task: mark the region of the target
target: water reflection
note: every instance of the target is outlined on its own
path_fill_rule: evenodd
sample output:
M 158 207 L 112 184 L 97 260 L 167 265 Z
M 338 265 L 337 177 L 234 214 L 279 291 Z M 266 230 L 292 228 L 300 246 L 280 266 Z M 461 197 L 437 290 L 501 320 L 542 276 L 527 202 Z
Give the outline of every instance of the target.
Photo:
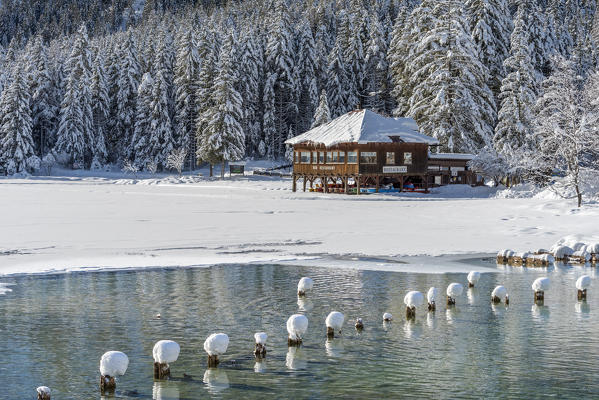
M 224 369 L 220 368 L 210 368 L 205 371 L 203 378 L 203 382 L 206 386 L 207 391 L 212 394 L 216 394 L 230 387 L 229 379 L 227 373 Z
M 298 310 L 302 312 L 308 312 L 312 310 L 314 306 L 313 301 L 304 297 L 298 297 L 297 303 L 298 307 Z
M 415 321 L 407 321 L 404 325 L 404 332 L 406 339 L 418 339 L 422 334 L 422 328 L 421 324 Z
M 545 321 L 549 319 L 550 314 L 549 307 L 547 306 L 537 304 L 533 304 L 532 308 L 531 309 L 532 315 L 535 320 L 541 321 Z
M 450 306 L 450 307 L 446 309 L 446 319 L 448 323 L 449 324 L 453 325 L 457 318 L 459 314 L 458 310 L 457 310 L 456 306 Z
M 426 322 L 428 327 L 432 329 L 434 329 L 436 326 L 435 312 L 429 312 L 427 313 Z
M 307 365 L 307 361 L 304 357 L 303 351 L 300 347 L 290 346 L 288 350 L 286 357 L 286 367 L 291 370 L 301 370 L 306 369 Z
M 325 347 L 327 356 L 332 357 L 339 357 L 343 356 L 344 351 L 344 347 L 343 342 L 341 339 L 337 338 L 338 339 L 327 339 L 325 343 Z
M 154 383 L 152 396 L 153 400 L 179 400 L 180 396 L 178 387 L 176 382 L 162 381 L 155 381 Z
M 491 307 L 493 312 L 496 316 L 500 317 L 504 315 L 507 309 L 507 307 L 504 303 L 500 303 L 496 304 L 492 302 L 491 303 Z
M 575 304 L 575 310 L 579 317 L 585 319 L 589 317 L 590 312 L 590 308 L 589 304 L 585 301 L 580 301 Z
M 257 359 L 254 365 L 254 372 L 259 373 L 265 373 L 267 370 L 267 366 L 266 361 L 263 357 L 262 359 Z
M 14 284 L 0 282 L 0 295 L 3 295 L 7 293 L 12 292 L 12 289 L 8 286 L 12 286 Z
M 477 287 L 472 287 L 474 288 L 468 288 L 467 292 L 468 304 L 473 305 L 476 303 L 479 297 L 479 291 Z

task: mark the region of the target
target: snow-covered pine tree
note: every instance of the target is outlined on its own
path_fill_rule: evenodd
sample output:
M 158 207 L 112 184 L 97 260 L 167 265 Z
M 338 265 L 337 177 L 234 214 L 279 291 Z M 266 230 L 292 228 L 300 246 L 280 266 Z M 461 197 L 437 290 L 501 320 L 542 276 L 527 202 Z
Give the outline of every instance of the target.
M 263 114 L 263 124 L 262 122 L 264 139 L 259 143 L 259 152 L 260 156 L 267 156 L 270 160 L 274 160 L 278 157 L 275 153 L 277 147 L 276 144 L 276 138 L 277 134 L 276 127 L 275 102 L 275 87 L 277 76 L 275 73 L 270 73 L 267 78 L 264 85 L 263 102 L 264 111 Z
M 350 110 L 361 107 L 362 97 L 362 91 L 364 80 L 364 71 L 362 67 L 364 60 L 364 51 L 358 29 L 360 26 L 355 26 L 354 22 L 346 12 L 342 10 L 339 17 L 339 28 L 335 45 L 339 52 L 340 59 L 343 63 L 338 66 L 343 66 L 345 78 L 343 83 L 344 89 L 344 97 L 345 110 L 342 114 Z M 331 95 L 330 85 L 326 91 Z M 329 72 L 331 67 L 331 57 L 329 60 Z M 331 98 L 331 109 L 333 111 L 333 102 Z M 332 52 L 336 52 L 335 47 Z
M 432 10 L 431 15 L 434 19 L 433 30 L 423 31 L 412 37 L 414 49 L 410 52 L 408 70 L 413 91 L 411 96 L 409 113 L 418 123 L 421 129 L 439 140 L 441 144 L 440 151 L 465 152 L 476 152 L 491 143 L 495 123 L 497 116 L 493 95 L 486 83 L 488 75 L 487 68 L 480 61 L 465 18 L 466 14 L 464 4 L 456 0 L 424 0 L 419 8 L 415 9 L 414 14 Z
M 317 62 L 315 45 L 310 26 L 306 21 L 299 26 L 298 49 L 295 64 L 298 72 L 301 88 L 299 92 L 298 105 L 298 113 L 297 132 L 304 132 L 309 129 L 311 122 L 311 118 L 317 105 L 318 99 L 317 74 Z
M 93 129 L 92 97 L 91 86 L 91 53 L 86 29 L 83 24 L 78 32 L 69 58 L 67 62 L 68 72 L 66 92 L 61 105 L 60 118 L 55 149 L 59 153 L 64 153 L 68 156 L 73 168 L 83 168 L 91 163 L 91 149 L 94 138 Z
M 537 98 L 539 89 L 539 83 L 536 79 L 538 76 L 532 63 L 531 50 L 529 44 L 529 35 L 526 28 L 525 9 L 519 8 L 515 18 L 514 30 L 511 36 L 510 56 L 505 60 L 504 65 L 508 75 L 503 79 L 499 98 L 501 103 L 498 115 L 498 119 L 493 140 L 496 151 L 503 155 L 507 162 L 513 165 L 517 164 L 520 158 L 519 152 L 534 145 L 531 142 L 534 116 L 532 110 Z
M 478 48 L 481 61 L 487 68 L 489 72 L 487 84 L 496 96 L 499 94 L 502 80 L 505 76 L 505 71 L 503 63 L 509 54 L 509 45 L 510 35 L 513 29 L 511 15 L 508 6 L 507 0 L 468 0 L 466 2 L 469 14 L 469 24 L 473 39 Z
M 294 72 L 294 65 L 293 54 L 295 54 L 294 41 L 292 35 L 292 27 L 288 8 L 284 0 L 276 0 L 268 37 L 266 49 L 267 72 L 277 77 L 274 83 L 274 118 L 275 125 L 273 129 L 274 133 L 268 144 L 273 158 L 278 159 L 284 157 L 284 142 L 287 136 L 289 126 L 295 119 L 297 112 L 297 89 L 298 85 L 297 76 Z
M 319 104 L 314 114 L 311 129 L 327 123 L 331 121 L 331 117 L 330 112 L 328 105 L 327 95 L 325 90 L 322 90 L 320 97 Z
M 93 121 L 93 141 L 91 144 L 92 163 L 91 164 L 92 169 L 99 169 L 106 163 L 108 155 L 106 145 L 105 133 L 107 130 L 107 121 L 110 111 L 109 89 L 104 68 L 105 64 L 104 53 L 99 49 L 97 49 L 96 56 L 93 65 L 93 74 L 91 80 L 92 105 Z
M 599 148 L 597 144 L 597 125 L 599 121 L 599 114 L 596 109 L 592 111 L 589 99 L 585 97 L 581 76 L 577 74 L 575 65 L 561 57 L 553 59 L 553 74 L 543 82 L 543 95 L 538 99 L 535 109 L 537 115 L 534 133 L 537 148 L 530 152 L 528 159 L 533 167 L 530 171 L 548 180 L 555 170 L 563 174 L 563 178 L 556 180 L 550 187 L 563 197 L 577 198 L 578 207 L 582 206 L 582 198 L 587 178 L 595 179 L 599 173 Z M 591 101 L 596 101 L 596 96 L 591 94 Z
M 196 133 L 195 139 L 196 141 L 196 155 L 198 163 L 205 162 L 201 155 L 200 150 L 203 144 L 202 142 L 208 134 L 209 113 L 213 106 L 213 101 L 212 92 L 217 73 L 216 68 L 218 60 L 218 41 L 215 33 L 203 30 L 200 34 L 200 42 L 198 47 L 201 62 L 197 85 L 197 94 L 196 98 L 197 108 Z M 210 164 L 210 176 L 212 176 L 212 164 Z
M 222 163 L 221 172 L 221 178 L 224 178 L 224 169 L 226 161 L 240 160 L 244 154 L 245 136 L 240 123 L 242 116 L 242 100 L 235 87 L 237 77 L 234 68 L 233 50 L 234 46 L 232 35 L 228 35 L 220 52 L 218 67 L 218 75 L 215 81 L 213 91 L 213 100 L 214 104 L 209 113 L 208 120 L 208 125 L 198 151 L 202 159 L 214 164 Z
M 386 57 L 387 51 L 387 46 L 384 34 L 383 28 L 377 19 L 374 19 L 370 26 L 369 39 L 365 57 L 366 68 L 365 71 L 365 94 L 364 107 L 385 115 L 388 102 L 389 92 L 389 82 L 388 78 L 389 74 L 388 65 Z
M 391 35 L 391 40 L 387 54 L 387 58 L 389 65 L 389 72 L 391 83 L 391 95 L 394 99 L 396 103 L 396 107 L 393 111 L 394 116 L 403 117 L 408 114 L 410 107 L 409 101 L 412 91 L 410 76 L 408 72 L 408 60 L 413 49 L 412 36 L 418 36 L 427 31 L 432 29 L 434 21 L 431 17 L 432 11 L 429 7 L 431 3 L 422 4 L 419 8 L 417 13 L 412 13 L 412 9 L 405 1 L 397 7 L 400 7 L 395 21 Z
M 199 72 L 200 62 L 193 31 L 190 25 L 184 25 L 181 29 L 177 38 L 177 52 L 175 72 L 175 80 L 174 80 L 176 91 L 175 113 L 177 124 L 177 147 L 186 149 L 190 156 L 188 161 L 190 169 L 195 167 L 195 139 L 197 112 L 197 104 L 196 100 L 197 90 L 197 76 Z
M 124 156 L 123 151 L 131 141 L 135 123 L 135 113 L 136 97 L 140 76 L 140 68 L 137 56 L 137 51 L 132 30 L 128 31 L 124 36 L 118 51 L 117 69 L 118 79 L 115 83 L 116 94 L 115 99 L 116 103 L 114 131 L 112 132 L 113 139 L 116 139 L 116 146 L 112 150 L 118 152 L 117 160 Z
M 52 143 L 55 132 L 56 119 L 58 110 L 56 103 L 57 99 L 53 97 L 52 87 L 53 83 L 48 67 L 48 63 L 46 49 L 42 42 L 42 38 L 38 36 L 33 41 L 32 46 L 28 48 L 28 59 L 27 70 L 31 96 L 31 104 L 33 123 L 32 134 L 34 142 L 36 146 L 36 152 L 41 159 L 49 150 Z
M 331 117 L 335 118 L 342 115 L 351 110 L 352 105 L 347 102 L 349 98 L 355 99 L 357 97 L 349 95 L 350 88 L 348 86 L 349 79 L 346 74 L 346 69 L 343 63 L 343 59 L 341 55 L 341 44 L 337 41 L 329 56 L 328 68 L 327 73 L 326 90 L 328 97 L 328 101 Z
M 150 73 L 148 72 L 143 75 L 138 89 L 136 111 L 136 118 L 133 138 L 127 150 L 127 158 L 132 161 L 140 168 L 147 168 L 147 163 L 152 163 L 152 166 L 158 166 L 154 162 L 148 155 L 149 141 L 151 133 L 150 129 L 151 121 L 153 92 L 154 82 Z
M 243 78 L 239 80 L 239 91 L 243 101 L 243 110 L 244 112 L 242 124 L 243 129 L 246 134 L 246 154 L 253 157 L 260 156 L 258 150 L 262 137 L 262 131 L 260 123 L 260 112 L 262 103 L 261 98 L 263 82 L 264 66 L 264 50 L 262 41 L 258 39 L 257 34 L 254 30 L 248 29 L 244 29 L 241 34 L 240 41 L 240 74 Z
M 0 97 L 0 165 L 5 172 L 10 175 L 21 172 L 31 172 L 39 167 L 39 159 L 35 154 L 32 132 L 32 118 L 31 114 L 29 86 L 24 75 L 23 66 L 17 63 L 12 74 L 12 82 L 2 93 Z

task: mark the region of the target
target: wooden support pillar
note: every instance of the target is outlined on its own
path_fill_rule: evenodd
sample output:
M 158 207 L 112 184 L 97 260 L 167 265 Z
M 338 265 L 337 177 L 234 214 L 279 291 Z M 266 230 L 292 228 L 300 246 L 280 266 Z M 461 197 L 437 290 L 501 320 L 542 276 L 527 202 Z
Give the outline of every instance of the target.
M 427 174 L 425 175 L 424 176 L 424 183 L 425 193 L 429 193 L 428 186 L 428 174 Z
M 313 183 L 315 178 L 312 175 L 309 180 L 310 185 L 310 189 L 313 189 Z
M 296 174 L 293 174 L 292 177 L 293 182 L 292 185 L 292 191 L 295 192 L 296 192 L 297 188 L 297 178 Z
M 380 185 L 380 176 L 377 175 L 375 179 L 376 181 L 376 193 L 379 193 Z
M 346 176 L 341 179 L 343 179 L 344 189 L 344 193 L 347 194 L 348 192 L 348 179 L 350 179 Z
M 307 178 L 304 174 L 303 179 L 303 192 L 306 192 L 306 180 Z
M 359 195 L 360 195 L 360 182 L 361 178 L 360 176 L 356 176 L 355 180 L 356 182 L 356 187 L 357 191 L 356 194 Z
M 327 180 L 326 176 L 322 176 L 324 177 L 321 177 L 321 181 L 323 188 L 323 193 L 328 193 L 328 178 Z
M 399 192 L 402 192 L 403 190 L 403 188 L 404 178 L 402 174 L 400 177 L 400 187 Z

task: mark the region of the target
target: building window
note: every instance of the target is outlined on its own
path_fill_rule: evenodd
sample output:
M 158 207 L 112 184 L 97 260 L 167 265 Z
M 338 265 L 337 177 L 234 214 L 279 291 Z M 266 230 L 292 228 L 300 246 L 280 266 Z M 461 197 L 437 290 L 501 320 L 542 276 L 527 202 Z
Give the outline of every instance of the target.
M 325 162 L 325 153 L 323 152 L 318 152 L 318 156 L 319 162 L 320 164 L 324 164 Z
M 294 163 L 297 164 L 299 163 L 299 152 L 294 152 Z
M 386 165 L 394 165 L 395 163 L 395 153 L 393 152 L 386 152 Z
M 347 163 L 350 164 L 356 164 L 358 160 L 357 159 L 357 151 L 351 151 L 347 152 Z
M 300 159 L 300 163 L 305 164 L 309 164 L 310 162 L 310 152 L 301 152 Z
M 326 157 L 326 162 L 329 163 L 336 163 L 336 152 L 327 152 Z
M 317 153 L 318 152 L 314 151 L 312 153 L 312 164 L 317 164 Z
M 375 152 L 361 152 L 360 155 L 360 163 L 363 164 L 376 164 L 377 162 L 377 153 Z
M 404 155 L 404 164 L 407 165 L 411 165 L 412 163 L 412 153 L 410 152 L 405 152 Z
M 344 162 L 345 164 L 345 151 L 341 151 L 337 154 L 339 154 L 338 162 L 343 164 Z

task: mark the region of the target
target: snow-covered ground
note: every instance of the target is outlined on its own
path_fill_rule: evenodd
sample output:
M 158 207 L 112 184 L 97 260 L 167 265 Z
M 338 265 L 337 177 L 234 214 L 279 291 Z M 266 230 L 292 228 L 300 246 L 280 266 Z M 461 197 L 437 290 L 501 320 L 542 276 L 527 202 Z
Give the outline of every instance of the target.
M 534 195 L 525 189 L 505 191 L 484 187 L 454 186 L 436 189 L 430 194 L 375 194 L 356 196 L 332 194 L 292 192 L 290 179 L 255 176 L 234 176 L 221 181 L 197 176 L 162 176 L 133 179 L 118 173 L 106 173 L 101 177 L 93 177 L 89 171 L 65 177 L 33 177 L 25 179 L 0 179 L 0 209 L 2 224 L 0 232 L 0 275 L 60 271 L 163 266 L 194 266 L 221 263 L 278 262 L 398 270 L 426 270 L 434 264 L 443 271 L 468 270 L 470 266 L 453 262 L 460 257 L 423 258 L 422 256 L 489 254 L 505 247 L 520 251 L 547 248 L 563 236 L 576 235 L 584 241 L 599 241 L 599 204 L 590 202 L 578 210 L 572 200 L 556 199 L 544 193 Z

